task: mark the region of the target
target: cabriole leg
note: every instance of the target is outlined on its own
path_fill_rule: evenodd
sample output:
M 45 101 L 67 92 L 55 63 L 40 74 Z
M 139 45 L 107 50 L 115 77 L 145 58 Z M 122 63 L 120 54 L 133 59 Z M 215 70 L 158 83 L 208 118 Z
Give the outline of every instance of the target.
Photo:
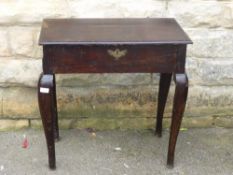
M 55 107 L 54 102 L 54 77 L 53 75 L 49 75 L 41 74 L 38 84 L 38 99 L 40 111 L 41 116 L 45 134 L 46 138 L 48 152 L 49 166 L 51 169 L 55 169 L 56 168 L 55 157 L 55 153 L 54 134 L 54 111 Z
M 188 90 L 188 79 L 186 74 L 184 73 L 180 73 L 182 74 L 175 74 L 174 77 L 175 83 L 176 83 L 174 100 L 173 105 L 172 121 L 170 131 L 170 135 L 169 144 L 167 161 L 167 165 L 173 167 L 174 163 L 174 158 L 175 148 L 177 140 L 183 115 L 186 103 L 187 96 Z

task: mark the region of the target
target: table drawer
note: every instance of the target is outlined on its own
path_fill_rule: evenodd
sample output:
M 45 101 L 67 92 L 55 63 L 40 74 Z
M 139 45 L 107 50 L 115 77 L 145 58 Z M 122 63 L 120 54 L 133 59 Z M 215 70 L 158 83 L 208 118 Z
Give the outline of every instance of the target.
M 44 54 L 45 56 L 43 62 L 44 72 L 49 73 L 125 73 L 136 72 L 140 73 L 153 72 L 172 72 L 175 68 L 177 50 L 175 45 L 155 46 L 139 46 L 141 45 L 129 46 L 122 45 L 116 46 L 94 46 L 96 45 L 88 46 L 69 46 L 49 45 L 44 47 Z

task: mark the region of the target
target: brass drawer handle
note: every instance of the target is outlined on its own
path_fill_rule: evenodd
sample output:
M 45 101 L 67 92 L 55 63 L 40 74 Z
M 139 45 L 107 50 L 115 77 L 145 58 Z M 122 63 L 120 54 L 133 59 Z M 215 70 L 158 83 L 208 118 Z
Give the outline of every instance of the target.
M 127 54 L 127 50 L 126 49 L 122 50 L 121 50 L 117 48 L 118 49 L 113 50 L 109 49 L 107 51 L 109 55 L 115 58 L 115 60 L 117 60 L 122 57 L 126 55 Z

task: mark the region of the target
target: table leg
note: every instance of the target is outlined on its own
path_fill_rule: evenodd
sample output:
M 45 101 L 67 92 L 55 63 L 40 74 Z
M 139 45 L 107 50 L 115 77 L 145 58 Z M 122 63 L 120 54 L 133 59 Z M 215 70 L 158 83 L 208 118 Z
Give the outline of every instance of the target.
M 174 74 L 175 85 L 176 84 L 175 90 L 175 94 L 174 99 L 173 106 L 172 121 L 170 131 L 170 135 L 169 144 L 167 161 L 167 165 L 173 167 L 174 163 L 174 156 L 176 143 L 183 115 L 186 103 L 187 96 L 188 90 L 188 79 L 186 74 L 184 73 Z
M 58 141 L 60 137 L 59 136 L 59 131 L 58 118 L 57 109 L 57 105 L 56 90 L 56 82 L 55 75 L 53 75 L 53 98 L 54 108 L 53 112 L 54 124 L 54 137 L 56 141 Z
M 159 90 L 158 97 L 157 117 L 155 133 L 159 137 L 163 136 L 162 135 L 162 123 L 164 111 L 166 103 L 169 90 L 170 86 L 172 73 L 161 73 L 160 76 Z
M 53 75 L 47 75 L 41 74 L 38 84 L 38 99 L 41 116 L 45 134 L 46 138 L 48 153 L 49 162 L 49 166 L 51 169 L 55 169 L 56 165 L 55 160 L 55 152 L 54 133 L 54 115 L 53 117 L 54 111 L 54 85 L 54 79 Z

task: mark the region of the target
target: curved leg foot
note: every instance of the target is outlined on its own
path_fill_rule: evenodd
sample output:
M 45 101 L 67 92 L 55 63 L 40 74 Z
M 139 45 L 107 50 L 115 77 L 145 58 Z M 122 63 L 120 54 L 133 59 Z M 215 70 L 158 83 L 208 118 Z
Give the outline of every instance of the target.
M 56 168 L 55 157 L 55 153 L 54 134 L 54 87 L 54 80 L 53 75 L 47 75 L 41 74 L 38 84 L 38 99 L 40 111 L 41 116 L 45 134 L 46 138 L 47 146 L 48 150 L 49 166 L 51 169 L 55 169 Z
M 162 123 L 164 111 L 166 103 L 169 90 L 170 86 L 172 73 L 161 73 L 160 77 L 159 90 L 158 99 L 157 116 L 156 126 L 155 133 L 158 137 L 161 137 L 162 135 Z
M 169 146 L 168 151 L 167 164 L 169 167 L 173 167 L 174 163 L 174 156 L 176 143 L 183 115 L 186 103 L 187 96 L 188 90 L 188 79 L 186 74 L 184 73 L 180 73 L 182 74 L 175 74 L 174 77 L 176 85 L 173 106 L 172 120 L 170 132 Z

